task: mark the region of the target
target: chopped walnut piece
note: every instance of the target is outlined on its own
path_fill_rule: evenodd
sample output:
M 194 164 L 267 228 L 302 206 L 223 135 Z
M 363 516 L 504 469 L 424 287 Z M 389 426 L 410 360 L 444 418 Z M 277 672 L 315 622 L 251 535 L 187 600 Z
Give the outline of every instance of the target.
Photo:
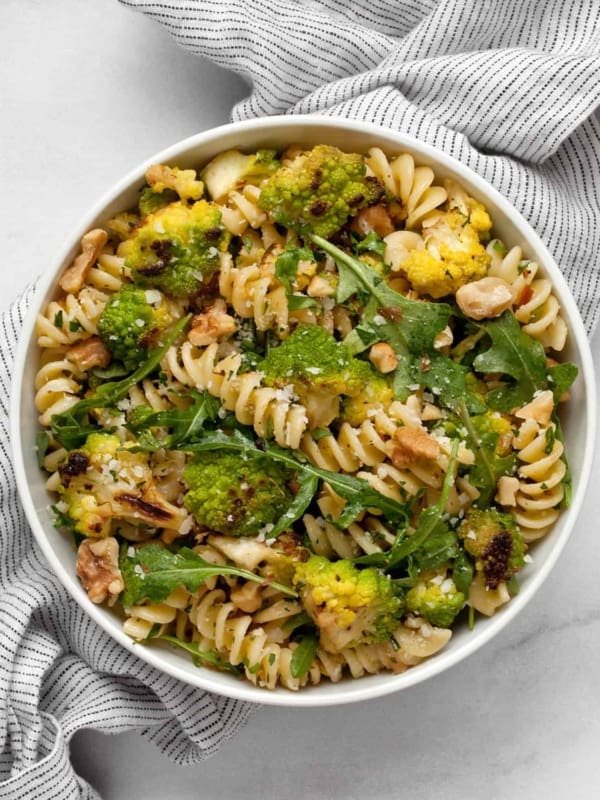
M 392 347 L 387 343 L 383 342 L 378 342 L 371 347 L 369 354 L 369 359 L 375 368 L 380 372 L 384 374 L 389 373 L 396 369 L 398 363 L 398 359 L 396 354 Z
M 188 334 L 188 339 L 193 346 L 206 346 L 223 338 L 230 336 L 236 331 L 237 327 L 235 319 L 227 313 L 225 302 L 221 299 L 217 299 L 213 305 L 204 313 L 195 315 L 192 320 L 192 326 Z
M 375 205 L 360 210 L 350 226 L 351 230 L 355 231 L 366 237 L 370 232 L 374 231 L 378 236 L 383 237 L 388 235 L 394 231 L 395 227 L 389 214 L 385 206 L 381 205 Z
M 329 297 L 335 295 L 335 289 L 331 282 L 319 275 L 315 275 L 310 282 L 306 291 L 310 297 Z
M 106 231 L 98 228 L 88 232 L 81 238 L 81 252 L 75 259 L 72 264 L 63 274 L 59 282 L 60 287 L 67 293 L 73 293 L 78 291 L 82 288 L 89 269 L 93 266 L 106 243 L 108 239 L 108 235 Z
M 495 498 L 496 502 L 503 506 L 516 506 L 516 494 L 519 489 L 520 483 L 518 478 L 511 476 L 501 476 L 498 481 L 497 486 L 497 492 Z
M 93 336 L 72 346 L 66 351 L 66 358 L 82 371 L 87 371 L 92 368 L 97 367 L 107 367 L 111 360 L 111 354 L 102 340 L 97 336 Z
M 392 444 L 391 459 L 394 466 L 399 468 L 408 466 L 420 458 L 431 460 L 437 459 L 440 453 L 440 443 L 424 429 L 416 426 L 399 427 L 392 435 Z
M 526 405 L 514 412 L 515 416 L 520 419 L 534 419 L 540 426 L 545 427 L 549 425 L 554 405 L 554 399 L 552 390 L 545 390 L 536 396 Z
M 513 292 L 511 286 L 501 278 L 489 276 L 465 284 L 456 291 L 456 302 L 463 313 L 471 319 L 480 320 L 498 317 L 513 304 Z
M 77 574 L 91 601 L 98 604 L 105 602 L 108 597 L 108 604 L 112 606 L 124 588 L 124 582 L 118 566 L 119 545 L 115 537 L 108 537 L 100 540 L 86 539 L 79 545 L 76 566 Z

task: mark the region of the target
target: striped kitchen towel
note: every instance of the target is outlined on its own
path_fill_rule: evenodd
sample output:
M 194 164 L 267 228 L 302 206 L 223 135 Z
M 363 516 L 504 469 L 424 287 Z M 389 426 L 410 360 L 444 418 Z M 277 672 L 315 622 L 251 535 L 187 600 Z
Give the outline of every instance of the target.
M 453 155 L 495 185 L 526 217 L 551 250 L 569 282 L 590 334 L 597 322 L 600 306 L 600 199 L 600 123 L 594 112 L 600 102 L 600 3 L 587 0 L 353 0 L 173 0 L 157 2 L 119 1 L 158 20 L 183 47 L 243 76 L 250 83 L 249 95 L 233 109 L 233 120 L 283 113 L 322 113 L 366 120 L 408 133 Z M 244 722 L 253 708 L 240 702 L 211 696 L 164 676 L 117 645 L 83 613 L 57 581 L 33 542 L 18 501 L 6 443 L 8 384 L 15 344 L 28 294 L 3 318 L 0 382 L 0 492 L 2 535 L 0 542 L 0 798 L 93 798 L 96 793 L 75 775 L 68 760 L 68 742 L 75 731 L 86 726 L 113 733 L 138 727 L 177 763 L 192 763 L 211 753 Z

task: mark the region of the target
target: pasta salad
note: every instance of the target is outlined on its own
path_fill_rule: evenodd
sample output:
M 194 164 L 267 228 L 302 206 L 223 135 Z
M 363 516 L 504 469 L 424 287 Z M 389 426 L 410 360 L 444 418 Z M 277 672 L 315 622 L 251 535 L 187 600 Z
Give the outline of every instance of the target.
M 228 149 L 197 170 L 159 163 L 148 168 L 136 205 L 83 235 L 79 254 L 62 274 L 56 294 L 37 319 L 36 332 L 40 353 L 35 399 L 40 421 L 38 456 L 47 478 L 56 525 L 75 537 L 77 574 L 91 601 L 120 608 L 125 632 L 136 641 L 161 641 L 182 649 L 200 666 L 234 673 L 260 687 L 287 689 L 413 667 L 445 647 L 456 625 L 475 625 L 477 614 L 492 616 L 514 597 L 533 542 L 548 533 L 570 498 L 570 480 L 558 412 L 578 371 L 560 356 L 568 332 L 550 283 L 518 246 L 509 247 L 495 236 L 489 212 L 455 180 L 438 181 L 431 167 L 416 164 L 410 153 L 352 152 L 321 145 L 249 152 Z

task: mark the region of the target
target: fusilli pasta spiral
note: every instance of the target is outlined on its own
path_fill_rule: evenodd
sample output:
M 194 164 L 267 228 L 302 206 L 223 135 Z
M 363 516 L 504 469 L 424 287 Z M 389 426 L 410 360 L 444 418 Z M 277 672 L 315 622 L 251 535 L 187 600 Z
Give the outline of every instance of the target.
M 515 316 L 522 324 L 524 332 L 541 342 L 546 347 L 558 351 L 563 349 L 567 334 L 567 326 L 560 313 L 560 306 L 552 291 L 552 284 L 547 278 L 536 278 L 539 267 L 536 262 L 524 260 L 522 249 L 518 245 L 506 252 L 502 244 L 497 239 L 491 241 L 487 248 L 491 261 L 489 275 L 503 279 L 512 287 L 514 299 Z
M 199 353 L 189 342 L 185 342 L 179 350 L 174 347 L 170 348 L 163 362 L 163 369 L 181 384 L 203 390 L 220 399 L 225 409 L 233 411 L 240 423 L 253 426 L 258 435 L 267 438 L 273 437 L 280 446 L 297 449 L 307 424 L 306 412 L 303 406 L 293 401 L 289 392 L 261 385 L 262 379 L 260 374 L 253 371 L 240 373 L 241 356 L 236 353 L 219 359 L 216 342 Z
M 566 473 L 566 466 L 562 458 L 564 450 L 562 443 L 557 437 L 554 423 L 542 428 L 535 420 L 526 420 L 521 426 L 513 442 L 520 464 L 518 468 L 519 486 L 515 498 L 515 507 L 511 509 L 526 541 L 533 541 L 546 534 L 558 517 L 564 494 L 563 480 Z
M 368 168 L 384 185 L 388 191 L 401 200 L 406 209 L 406 226 L 409 230 L 419 223 L 429 212 L 443 204 L 447 197 L 447 193 L 444 188 L 433 184 L 435 177 L 433 170 L 427 166 L 416 166 L 413 156 L 406 152 L 390 160 L 380 148 L 372 147 L 365 160 Z

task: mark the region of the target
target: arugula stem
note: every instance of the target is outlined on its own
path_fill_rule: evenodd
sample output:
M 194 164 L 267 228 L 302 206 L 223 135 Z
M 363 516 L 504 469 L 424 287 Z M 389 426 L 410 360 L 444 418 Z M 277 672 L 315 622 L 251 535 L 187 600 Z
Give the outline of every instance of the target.
M 457 407 L 458 414 L 466 428 L 468 436 L 476 449 L 481 463 L 487 473 L 490 483 L 495 484 L 496 480 L 491 461 L 474 426 L 464 400 L 460 400 Z

